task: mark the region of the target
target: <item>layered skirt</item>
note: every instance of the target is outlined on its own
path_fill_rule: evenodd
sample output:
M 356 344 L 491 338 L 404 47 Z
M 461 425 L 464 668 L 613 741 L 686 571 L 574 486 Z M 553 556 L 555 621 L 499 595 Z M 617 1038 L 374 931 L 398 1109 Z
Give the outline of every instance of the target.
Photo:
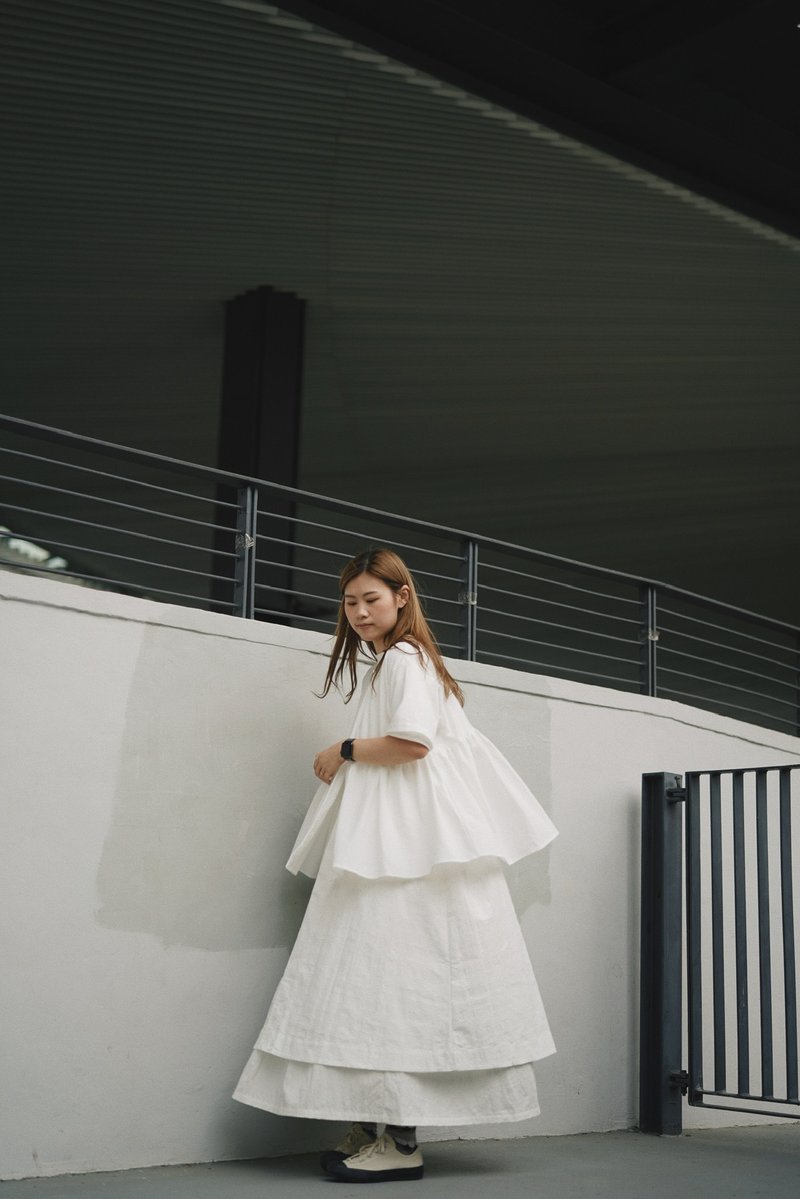
M 523 1120 L 540 1113 L 533 1063 L 556 1050 L 500 859 L 488 855 L 464 862 L 440 862 L 422 877 L 368 877 L 333 867 L 334 837 L 329 834 L 301 928 L 263 1026 L 233 1094 L 237 1101 L 283 1115 L 332 1120 L 366 1120 L 407 1125 L 463 1125 Z

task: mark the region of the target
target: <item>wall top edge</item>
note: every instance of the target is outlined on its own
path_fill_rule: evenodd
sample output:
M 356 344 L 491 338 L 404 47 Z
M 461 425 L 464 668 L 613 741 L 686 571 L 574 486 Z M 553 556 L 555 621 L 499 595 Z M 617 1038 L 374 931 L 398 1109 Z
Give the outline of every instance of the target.
M 85 615 L 175 629 L 203 636 L 214 636 L 316 654 L 326 659 L 333 644 L 329 634 L 240 618 L 234 616 L 79 586 L 56 578 L 28 575 L 0 568 L 0 602 L 12 602 L 61 609 Z M 548 698 L 553 701 L 642 713 L 711 731 L 743 741 L 800 756 L 800 738 L 669 699 L 645 696 L 597 685 L 516 670 L 512 668 L 446 657 L 446 664 L 460 683 Z

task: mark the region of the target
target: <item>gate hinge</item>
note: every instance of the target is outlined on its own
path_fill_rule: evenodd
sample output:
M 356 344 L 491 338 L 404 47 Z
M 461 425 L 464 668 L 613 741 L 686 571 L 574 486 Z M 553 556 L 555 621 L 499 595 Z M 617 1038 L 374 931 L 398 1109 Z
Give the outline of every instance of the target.
M 477 592 L 461 591 L 458 597 L 460 603 L 472 606 L 477 605 L 478 601 Z
M 668 788 L 665 793 L 668 800 L 673 803 L 686 801 L 687 795 L 686 787 L 674 787 L 672 788 Z
M 672 1086 L 679 1087 L 682 1095 L 687 1095 L 689 1087 L 689 1075 L 686 1070 L 682 1069 L 681 1070 L 669 1072 L 669 1081 Z
M 255 540 L 253 536 L 249 534 L 239 532 L 235 538 L 235 545 L 237 549 L 251 549 L 255 544 Z

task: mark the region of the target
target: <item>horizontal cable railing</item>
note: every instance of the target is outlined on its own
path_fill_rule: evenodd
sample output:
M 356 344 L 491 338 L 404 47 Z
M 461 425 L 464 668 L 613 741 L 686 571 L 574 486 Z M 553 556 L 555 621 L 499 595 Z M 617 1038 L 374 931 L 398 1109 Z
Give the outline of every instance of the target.
M 670 699 L 797 735 L 800 731 L 800 629 L 675 587 L 488 538 L 293 488 L 91 438 L 12 417 L 0 415 L 0 567 L 152 599 L 326 632 L 334 630 L 338 604 L 338 576 L 341 565 L 360 549 L 381 543 L 402 553 L 417 581 L 428 618 L 445 654 Z

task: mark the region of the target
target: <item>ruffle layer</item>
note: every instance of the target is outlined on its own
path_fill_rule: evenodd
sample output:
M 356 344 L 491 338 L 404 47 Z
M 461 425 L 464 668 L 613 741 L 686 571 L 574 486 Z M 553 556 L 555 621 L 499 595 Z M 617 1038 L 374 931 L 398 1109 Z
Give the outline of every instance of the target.
M 440 1073 L 357 1069 L 297 1061 L 254 1050 L 247 1062 L 233 1096 L 239 1102 L 285 1116 L 344 1121 L 367 1120 L 413 1126 L 444 1126 L 515 1122 L 537 1116 L 540 1111 L 533 1062 L 503 1068 Z
M 322 784 L 313 798 L 285 868 L 316 878 L 329 835 L 334 837 L 332 867 L 373 879 L 384 877 L 414 878 L 426 875 L 438 864 L 496 857 L 508 865 L 544 847 L 558 834 L 556 828 L 528 787 L 493 743 L 466 721 L 458 736 L 439 736 L 434 749 L 423 759 L 391 768 L 355 762 L 343 765 L 330 785 Z

